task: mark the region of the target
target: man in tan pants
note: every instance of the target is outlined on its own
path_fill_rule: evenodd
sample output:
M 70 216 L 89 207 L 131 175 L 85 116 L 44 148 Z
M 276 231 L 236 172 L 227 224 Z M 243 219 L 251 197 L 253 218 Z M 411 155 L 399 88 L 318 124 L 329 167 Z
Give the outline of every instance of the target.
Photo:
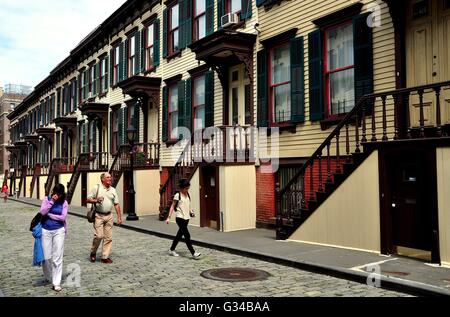
M 112 230 L 114 223 L 112 213 L 113 209 L 115 209 L 117 216 L 117 223 L 122 225 L 121 212 L 118 196 L 115 188 L 111 186 L 112 179 L 110 173 L 101 173 L 101 184 L 95 186 L 88 195 L 86 202 L 89 203 L 95 204 L 96 214 L 94 224 L 94 237 L 90 255 L 90 262 L 96 262 L 96 253 L 99 246 L 103 239 L 102 258 L 101 262 L 107 264 L 114 263 L 109 256 L 111 251 L 112 241 Z

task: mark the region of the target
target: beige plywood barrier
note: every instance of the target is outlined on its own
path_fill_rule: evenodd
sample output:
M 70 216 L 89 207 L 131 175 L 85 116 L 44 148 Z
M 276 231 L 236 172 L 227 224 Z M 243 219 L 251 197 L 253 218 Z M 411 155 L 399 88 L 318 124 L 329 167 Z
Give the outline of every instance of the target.
M 374 151 L 346 180 L 291 236 L 288 240 L 293 240 L 368 251 L 380 252 L 380 219 L 379 186 L 378 152 Z
M 221 166 L 219 170 L 220 194 L 220 211 L 223 217 L 223 231 L 227 232 L 239 230 L 252 229 L 256 227 L 256 171 L 254 166 L 249 165 L 247 166 Z
M 450 265 L 450 193 L 450 146 L 445 148 L 437 148 L 437 180 L 438 202 L 439 239 L 441 263 L 444 265 Z
M 138 216 L 153 215 L 159 215 L 159 205 L 160 197 L 159 193 L 160 179 L 159 169 L 154 169 L 150 170 L 135 171 L 134 173 L 136 197 L 136 211 L 135 211 Z

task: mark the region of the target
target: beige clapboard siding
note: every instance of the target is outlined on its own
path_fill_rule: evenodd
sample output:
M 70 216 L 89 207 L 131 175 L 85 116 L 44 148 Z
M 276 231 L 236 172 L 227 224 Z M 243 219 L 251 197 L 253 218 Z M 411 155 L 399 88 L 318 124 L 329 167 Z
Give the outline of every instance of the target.
M 295 27 L 298 28 L 297 36 L 304 36 L 304 50 L 305 87 L 305 123 L 298 125 L 295 134 L 283 131 L 280 135 L 280 157 L 284 158 L 293 157 L 309 157 L 333 130 L 333 126 L 322 132 L 319 122 L 309 122 L 309 89 L 308 80 L 309 76 L 308 63 L 308 33 L 317 28 L 311 21 L 343 8 L 351 4 L 349 1 L 333 1 L 293 0 L 295 1 L 283 2 L 280 6 L 276 6 L 266 12 L 263 8 L 258 9 L 260 36 L 260 40 L 267 39 Z M 381 7 L 381 26 L 373 28 L 374 78 L 374 91 L 378 92 L 395 89 L 395 78 L 394 31 L 391 18 L 386 4 L 380 1 L 361 1 L 365 4 L 362 10 L 364 13 L 373 2 Z M 376 107 L 375 113 L 377 125 L 377 136 L 382 134 L 381 107 Z M 393 130 L 393 118 L 388 118 L 388 130 Z M 354 141 L 354 126 L 350 126 L 350 139 Z M 334 154 L 334 145 L 331 150 Z M 388 107 L 393 104 L 388 102 Z M 342 143 L 340 144 L 342 153 Z M 370 116 L 367 121 L 370 122 Z M 341 142 L 343 138 L 341 133 Z

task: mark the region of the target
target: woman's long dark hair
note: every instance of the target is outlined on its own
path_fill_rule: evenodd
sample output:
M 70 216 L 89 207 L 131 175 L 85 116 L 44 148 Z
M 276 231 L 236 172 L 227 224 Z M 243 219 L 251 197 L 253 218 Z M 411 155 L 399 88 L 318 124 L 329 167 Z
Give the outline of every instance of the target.
M 59 195 L 59 199 L 55 202 L 63 204 L 66 198 L 65 188 L 64 185 L 60 184 L 56 184 L 54 188 L 53 187 L 52 196 L 53 194 L 57 194 Z

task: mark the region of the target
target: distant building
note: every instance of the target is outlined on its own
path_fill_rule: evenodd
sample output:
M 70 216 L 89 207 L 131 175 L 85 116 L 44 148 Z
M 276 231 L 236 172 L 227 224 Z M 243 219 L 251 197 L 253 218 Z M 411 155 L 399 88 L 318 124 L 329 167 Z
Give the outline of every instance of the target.
M 4 180 L 3 179 L 5 170 L 9 170 L 9 166 L 8 162 L 9 152 L 5 150 L 5 146 L 9 145 L 10 135 L 9 130 L 10 122 L 7 116 L 15 107 L 21 103 L 24 99 L 32 90 L 30 86 L 7 84 L 4 88 L 0 87 L 0 181 Z

